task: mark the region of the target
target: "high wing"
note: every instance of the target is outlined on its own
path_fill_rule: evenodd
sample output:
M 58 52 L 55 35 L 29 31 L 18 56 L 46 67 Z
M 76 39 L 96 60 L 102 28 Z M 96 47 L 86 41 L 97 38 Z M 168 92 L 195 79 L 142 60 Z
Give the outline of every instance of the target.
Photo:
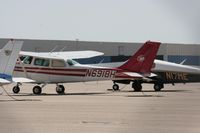
M 22 51 L 21 50 L 20 55 L 26 55 L 38 57 L 43 58 L 47 58 L 62 59 L 66 60 L 67 59 L 74 59 L 89 58 L 103 55 L 105 53 L 94 51 L 66 51 L 62 52 L 64 51 L 60 52 L 28 52 Z

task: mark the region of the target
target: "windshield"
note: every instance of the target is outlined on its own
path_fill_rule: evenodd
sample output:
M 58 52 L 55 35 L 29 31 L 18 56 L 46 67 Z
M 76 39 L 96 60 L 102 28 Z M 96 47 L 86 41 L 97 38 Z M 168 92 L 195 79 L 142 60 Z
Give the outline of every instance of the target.
M 79 63 L 71 59 L 68 59 L 67 62 L 70 66 L 77 64 Z
M 31 56 L 27 56 L 19 59 L 23 59 L 23 63 L 26 64 L 31 64 L 33 57 Z

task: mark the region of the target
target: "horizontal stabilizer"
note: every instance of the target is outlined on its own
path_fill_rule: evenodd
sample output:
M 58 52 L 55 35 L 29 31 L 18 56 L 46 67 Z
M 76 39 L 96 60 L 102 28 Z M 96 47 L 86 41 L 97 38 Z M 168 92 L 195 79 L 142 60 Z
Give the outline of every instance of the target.
M 147 77 L 147 76 L 146 74 L 142 74 L 133 72 L 124 72 L 124 74 L 128 75 L 128 76 L 142 78 Z M 148 73 L 148 77 L 153 77 L 157 76 L 157 75 L 153 73 L 150 73 L 149 75 Z
M 151 74 L 147 77 L 154 77 L 158 76 L 158 75 L 154 73 L 149 73 Z
M 139 78 L 143 78 L 144 76 L 138 73 L 130 72 L 124 72 L 124 74 L 125 74 L 132 77 L 137 78 L 135 77 Z
M 13 80 L 13 82 L 20 83 L 18 82 L 23 83 L 32 83 L 36 81 L 26 78 L 20 77 L 15 77 L 11 80 Z
M 11 81 L 4 79 L 0 78 L 0 84 L 6 84 L 11 83 Z

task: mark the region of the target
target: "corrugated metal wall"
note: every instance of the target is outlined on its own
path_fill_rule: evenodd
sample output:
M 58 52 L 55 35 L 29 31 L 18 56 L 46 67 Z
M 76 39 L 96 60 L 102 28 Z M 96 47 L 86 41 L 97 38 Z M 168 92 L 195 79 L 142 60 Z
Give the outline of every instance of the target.
M 120 59 L 120 55 L 122 59 L 126 59 L 138 50 L 138 48 L 143 44 L 141 43 L 135 43 L 115 42 L 96 42 L 82 41 L 74 40 L 76 41 L 60 40 L 36 40 L 22 39 L 20 40 L 24 40 L 24 44 L 22 50 L 27 51 L 43 52 L 47 52 L 52 51 L 54 48 L 56 52 L 61 50 L 61 49 L 65 51 L 86 50 L 94 50 L 102 52 L 106 53 L 105 54 L 104 61 L 116 61 Z M 158 58 L 161 59 L 167 60 L 173 62 L 179 63 L 185 59 L 186 59 L 186 64 L 193 65 L 200 65 L 200 44 L 162 44 L 159 50 L 158 54 Z M 1 48 L 6 44 L 9 39 L 0 39 L 0 48 Z M 94 60 L 96 59 L 92 59 L 90 60 Z

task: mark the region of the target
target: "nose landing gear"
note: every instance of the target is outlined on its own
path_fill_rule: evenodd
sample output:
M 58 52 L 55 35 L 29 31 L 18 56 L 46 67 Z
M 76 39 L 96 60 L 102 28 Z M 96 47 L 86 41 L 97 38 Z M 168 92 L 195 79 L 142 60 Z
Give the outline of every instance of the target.
M 33 89 L 33 93 L 37 95 L 41 94 L 42 92 L 42 87 L 38 86 L 34 86 Z

